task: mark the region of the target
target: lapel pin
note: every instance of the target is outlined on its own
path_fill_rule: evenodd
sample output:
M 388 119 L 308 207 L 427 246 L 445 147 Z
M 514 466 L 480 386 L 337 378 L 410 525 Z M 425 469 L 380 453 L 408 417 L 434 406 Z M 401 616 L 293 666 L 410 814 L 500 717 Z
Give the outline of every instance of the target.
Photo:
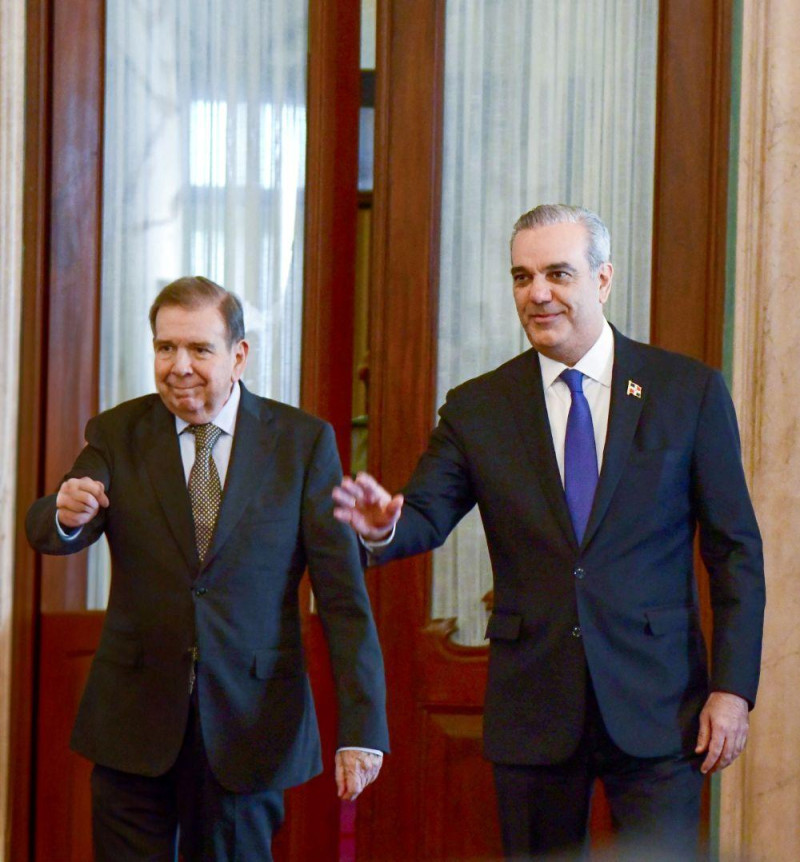
M 638 384 L 629 379 L 627 387 L 627 395 L 630 396 L 632 395 L 637 398 L 642 399 L 642 387 Z

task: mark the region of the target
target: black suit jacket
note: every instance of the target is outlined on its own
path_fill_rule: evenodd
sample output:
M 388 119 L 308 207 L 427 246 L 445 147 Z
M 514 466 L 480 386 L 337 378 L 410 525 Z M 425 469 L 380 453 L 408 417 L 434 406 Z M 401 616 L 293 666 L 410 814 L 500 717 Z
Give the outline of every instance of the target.
M 90 420 L 85 431 L 87 443 L 68 476 L 89 476 L 105 484 L 110 503 L 71 543 L 62 540 L 55 529 L 55 495 L 43 498 L 32 505 L 26 522 L 30 542 L 40 553 L 63 554 L 81 550 L 105 533 L 111 550 L 112 577 L 107 616 L 72 735 L 73 748 L 97 763 L 143 775 L 160 775 L 174 763 L 182 741 L 189 708 L 190 647 L 198 644 L 198 702 L 209 761 L 218 780 L 231 791 L 285 788 L 305 781 L 321 770 L 318 731 L 303 656 L 298 608 L 298 584 L 307 565 L 331 653 L 339 705 L 339 744 L 388 750 L 382 661 L 353 532 L 333 519 L 330 491 L 342 472 L 331 426 L 287 405 L 254 396 L 242 387 L 236 430 L 217 527 L 205 562 L 201 566 L 195 548 L 192 515 L 173 417 L 156 394 L 126 402 Z
M 494 576 L 494 608 L 486 633 L 491 642 L 485 713 L 485 751 L 492 761 L 523 764 L 552 763 L 568 757 L 579 741 L 584 719 L 587 667 L 607 728 L 618 746 L 641 758 L 693 750 L 699 712 L 710 688 L 739 694 L 753 703 L 758 682 L 765 591 L 760 537 L 744 479 L 734 409 L 721 375 L 697 361 L 629 340 L 615 331 L 615 355 L 607 442 L 593 509 L 580 547 L 574 535 L 553 448 L 537 354 L 532 350 L 450 392 L 426 451 L 405 491 L 406 501 L 394 541 L 377 558 L 382 561 L 438 547 L 463 515 L 477 503 L 485 527 Z M 693 567 L 693 543 L 698 526 L 702 556 L 709 571 L 714 624 L 711 677 L 709 681 Z M 629 390 L 629 380 L 641 387 L 641 398 Z

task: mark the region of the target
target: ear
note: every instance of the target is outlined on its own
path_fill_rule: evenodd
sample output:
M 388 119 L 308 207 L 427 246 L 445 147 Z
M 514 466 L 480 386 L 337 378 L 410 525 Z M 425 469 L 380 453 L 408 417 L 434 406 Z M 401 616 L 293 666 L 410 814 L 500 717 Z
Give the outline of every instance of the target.
M 604 305 L 608 299 L 611 289 L 613 274 L 613 266 L 609 261 L 601 265 L 597 274 L 599 293 L 599 300 L 601 305 Z
M 234 347 L 234 364 L 232 377 L 234 382 L 240 378 L 245 370 L 249 347 L 248 341 L 242 340 Z

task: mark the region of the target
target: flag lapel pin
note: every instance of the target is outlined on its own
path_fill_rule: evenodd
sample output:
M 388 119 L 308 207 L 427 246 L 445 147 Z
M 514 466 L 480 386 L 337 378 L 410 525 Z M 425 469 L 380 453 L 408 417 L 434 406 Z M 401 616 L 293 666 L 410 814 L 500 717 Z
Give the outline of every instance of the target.
M 642 387 L 638 384 L 629 379 L 627 387 L 627 396 L 633 396 L 640 399 L 642 398 Z

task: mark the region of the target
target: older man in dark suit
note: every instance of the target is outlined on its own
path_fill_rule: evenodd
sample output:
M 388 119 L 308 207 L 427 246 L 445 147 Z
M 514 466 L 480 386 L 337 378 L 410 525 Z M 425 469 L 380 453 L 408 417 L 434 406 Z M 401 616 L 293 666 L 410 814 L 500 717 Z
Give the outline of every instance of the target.
M 485 711 L 485 753 L 494 765 L 505 850 L 514 859 L 557 853 L 570 858 L 583 852 L 591 787 L 596 776 L 604 780 L 621 853 L 631 859 L 696 859 L 702 775 L 729 765 L 744 748 L 758 681 L 765 591 L 760 537 L 743 474 L 734 408 L 720 374 L 696 361 L 626 339 L 608 324 L 602 311 L 613 281 L 608 231 L 596 215 L 579 207 L 540 206 L 519 218 L 511 241 L 512 275 L 517 312 L 533 349 L 449 393 L 426 451 L 403 495 L 392 496 L 365 473 L 335 489 L 337 519 L 353 525 L 379 562 L 439 547 L 459 520 L 477 503 L 484 523 L 494 574 L 494 608 L 486 631 L 491 643 Z M 694 538 L 699 530 L 699 547 L 709 574 L 714 627 L 709 676 L 693 571 Z
M 92 779 L 95 852 L 97 860 L 174 860 L 178 838 L 184 860 L 271 859 L 271 837 L 283 819 L 283 789 L 305 781 L 321 770 L 318 732 L 304 663 L 298 608 L 298 584 L 307 566 L 331 653 L 339 706 L 339 750 L 335 756 L 339 796 L 352 800 L 377 776 L 387 741 L 382 662 L 354 535 L 331 517 L 330 487 L 342 477 L 331 426 L 285 404 L 254 396 L 240 382 L 248 351 L 239 299 L 219 286 L 200 277 L 180 279 L 163 289 L 151 308 L 157 394 L 125 402 L 88 422 L 85 447 L 57 493 L 39 500 L 30 508 L 26 527 L 33 547 L 43 553 L 66 554 L 80 550 L 106 534 L 112 555 L 112 579 L 106 621 L 73 732 L 72 747 L 95 762 Z

